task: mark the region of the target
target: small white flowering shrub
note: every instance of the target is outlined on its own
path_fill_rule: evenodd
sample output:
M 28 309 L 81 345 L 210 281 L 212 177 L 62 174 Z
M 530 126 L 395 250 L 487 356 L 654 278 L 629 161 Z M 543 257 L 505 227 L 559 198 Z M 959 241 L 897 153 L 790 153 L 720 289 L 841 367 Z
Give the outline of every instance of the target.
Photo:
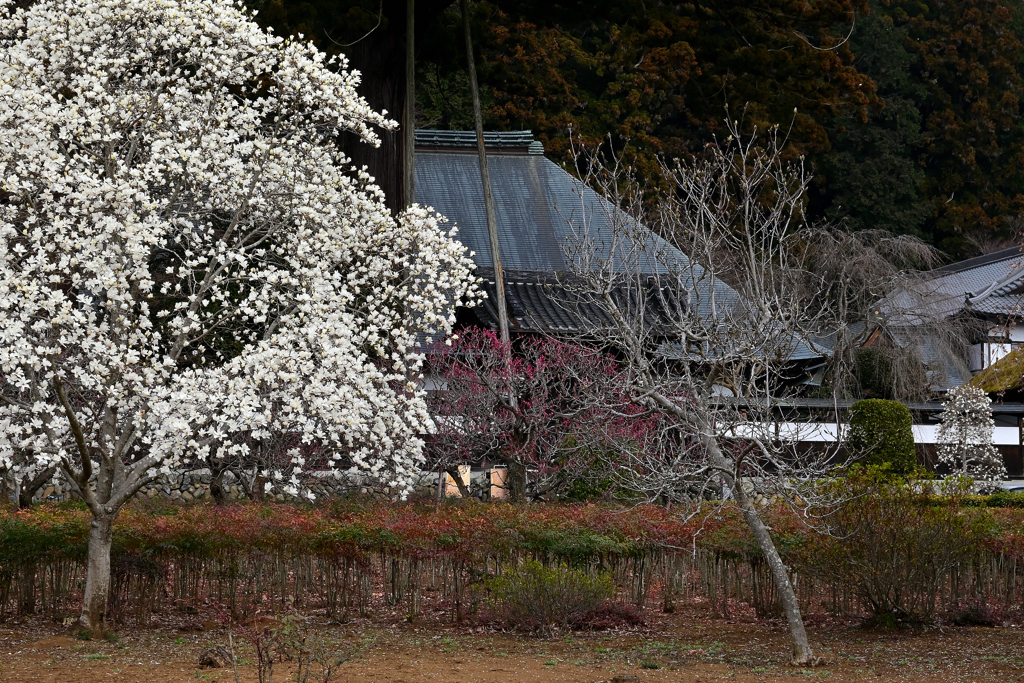
M 232 0 L 42 0 L 29 4 L 0 0 L 0 422 L 0 460 L 27 452 L 39 468 L 55 462 L 93 511 L 96 545 L 121 505 L 159 471 L 210 458 L 254 458 L 265 444 L 289 434 L 283 459 L 291 477 L 304 466 L 331 469 L 353 466 L 403 490 L 418 466 L 429 419 L 422 395 L 411 382 L 419 370 L 416 337 L 449 332 L 455 301 L 472 298 L 471 262 L 437 215 L 415 206 L 395 220 L 371 179 L 350 167 L 334 142 L 339 130 L 350 130 L 375 145 L 374 127 L 394 127 L 355 93 L 360 79 L 303 42 L 266 34 Z
M 1002 458 L 993 444 L 994 424 L 992 417 L 991 400 L 983 390 L 972 385 L 964 385 L 950 390 L 943 404 L 944 411 L 940 416 L 941 424 L 938 430 L 938 454 L 940 462 L 950 466 L 951 476 L 966 477 L 974 480 L 976 492 L 990 492 L 996 488 L 995 483 L 1006 478 L 1007 474 Z

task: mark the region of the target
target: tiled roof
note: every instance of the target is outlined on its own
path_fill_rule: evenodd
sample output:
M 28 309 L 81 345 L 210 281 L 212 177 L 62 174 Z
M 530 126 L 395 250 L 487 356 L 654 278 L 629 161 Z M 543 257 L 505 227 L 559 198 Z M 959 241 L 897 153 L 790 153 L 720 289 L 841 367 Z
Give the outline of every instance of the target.
M 929 334 L 920 335 L 915 331 L 897 327 L 889 329 L 891 338 L 903 348 L 912 348 L 920 362 L 924 365 L 926 378 L 930 387 L 935 391 L 945 391 L 965 383 L 971 379 L 971 375 L 963 359 L 959 358 L 956 350 L 951 348 L 935 335 Z
M 940 276 L 964 271 L 975 270 L 984 266 L 1014 258 L 1020 258 L 1023 253 L 1021 247 L 1011 247 L 1006 249 L 975 257 L 937 268 L 931 271 L 934 275 Z
M 612 253 L 611 245 L 622 239 L 619 228 L 626 226 L 634 244 L 630 254 L 639 268 L 627 267 L 616 249 L 613 271 L 639 271 L 648 276 L 652 295 L 643 310 L 648 325 L 664 325 L 658 306 L 681 306 L 710 316 L 712 304 L 722 309 L 738 302 L 737 293 L 649 230 L 637 225 L 628 215 L 559 166 L 537 152 L 539 146 L 528 132 L 484 134 L 488 150 L 499 151 L 488 159 L 511 328 L 518 331 L 556 333 L 581 330 L 608 323 L 600 307 L 581 303 L 559 283 L 568 282 L 573 246 L 586 228 L 588 253 L 593 252 L 602 268 Z M 475 134 L 457 131 L 416 131 L 415 196 L 418 203 L 434 208 L 459 228 L 457 238 L 471 250 L 488 299 L 470 312 L 485 326 L 497 328 L 496 294 Z M 681 289 L 691 291 L 689 306 L 658 300 L 680 287 L 667 287 L 657 293 L 659 280 L 671 274 L 685 274 Z M 794 353 L 801 358 L 819 357 L 802 341 L 794 346 Z
M 602 308 L 580 300 L 571 284 L 571 275 L 529 271 L 505 271 L 506 298 L 509 309 L 510 325 L 513 331 L 531 333 L 562 334 L 592 331 L 613 324 Z M 498 324 L 498 315 L 495 307 L 496 289 L 491 269 L 485 269 L 478 273 L 482 278 L 487 300 L 470 311 L 483 326 L 496 329 Z M 643 308 L 646 325 L 653 331 L 669 326 L 673 318 L 665 313 L 663 305 L 673 306 L 674 302 L 663 299 L 653 291 L 658 283 L 653 277 L 650 283 L 651 291 Z M 798 337 L 792 336 L 785 348 L 765 349 L 767 353 L 786 355 L 789 361 L 808 361 L 823 358 L 820 351 Z M 678 344 L 666 343 L 657 348 L 657 354 L 664 358 L 674 360 L 697 359 L 696 355 L 681 352 Z M 616 295 L 622 302 L 627 291 L 621 290 Z M 669 294 L 674 290 L 667 288 L 661 294 Z
M 930 309 L 931 315 L 949 316 L 965 310 L 984 315 L 1004 316 L 1016 313 L 1021 305 L 1024 292 L 1024 253 L 1016 247 L 933 270 L 910 290 L 898 292 L 879 304 L 890 324 L 903 325 L 919 324 L 925 316 L 920 314 L 921 309 Z
M 418 130 L 415 133 L 415 143 L 417 151 L 438 150 L 471 152 L 476 154 L 477 138 L 474 131 Z M 531 131 L 498 132 L 484 132 L 485 146 L 489 153 L 513 152 L 543 155 L 543 145 L 534 139 Z
M 538 332 L 555 334 L 593 330 L 611 326 L 612 322 L 601 306 L 594 305 L 573 286 L 574 279 L 571 274 L 539 271 L 505 270 L 504 274 L 507 304 L 509 309 L 510 324 L 513 330 L 524 332 Z M 658 277 L 652 276 L 648 282 L 649 290 L 642 309 L 646 325 L 652 330 L 667 327 L 672 319 L 664 312 L 663 304 L 673 305 L 664 298 L 672 293 L 670 288 L 657 293 Z M 496 291 L 492 268 L 480 268 L 477 273 L 483 281 L 483 287 L 488 299 L 471 311 L 484 326 L 497 328 Z M 628 308 L 625 298 L 629 290 L 624 287 L 612 293 L 624 309 Z
M 723 282 L 705 275 L 704 270 L 653 233 L 635 224 L 629 216 L 553 162 L 540 155 L 528 153 L 524 135 L 515 138 L 521 153 L 488 157 L 503 270 L 507 273 L 518 271 L 529 275 L 508 292 L 508 300 L 528 301 L 537 297 L 536 275 L 570 272 L 566 255 L 585 228 L 598 261 L 609 256 L 613 242 L 620 239 L 615 227 L 630 225 L 640 271 L 654 275 L 667 275 L 670 270 L 689 274 L 697 309 L 709 312 L 712 299 L 719 307 L 739 300 L 734 290 Z M 429 136 L 442 134 L 454 140 L 467 140 L 469 134 L 453 131 L 418 131 L 415 167 L 415 195 L 418 203 L 434 208 L 459 228 L 457 238 L 474 252 L 474 260 L 481 272 L 494 272 L 477 155 L 440 145 L 428 146 Z M 616 251 L 616 268 L 624 269 L 620 251 Z
M 610 322 L 598 307 L 579 307 L 573 303 L 575 297 L 563 287 L 553 273 L 533 271 L 504 271 L 507 301 L 511 329 L 521 332 L 562 333 L 583 331 L 596 325 L 602 326 Z M 483 325 L 492 328 L 498 328 L 498 317 L 496 306 L 496 287 L 491 268 L 477 272 L 483 279 L 483 287 L 488 299 L 471 311 Z M 584 314 L 589 320 L 580 319 Z
M 596 248 L 607 247 L 615 237 L 613 227 L 617 222 L 632 223 L 627 215 L 553 162 L 540 155 L 521 153 L 489 157 L 489 166 L 503 269 L 554 272 L 568 270 L 564 252 L 572 244 L 574 235 L 585 228 L 597 240 Z M 479 267 L 493 268 L 478 160 L 476 155 L 449 149 L 418 147 L 415 162 L 415 194 L 417 203 L 433 207 L 460 228 L 458 238 L 475 253 L 474 259 Z M 667 272 L 657 256 L 669 253 L 688 267 L 690 260 L 645 229 L 634 231 L 640 236 L 645 272 Z
M 991 283 L 969 294 L 966 298 L 966 306 L 969 310 L 979 313 L 1005 317 L 1017 315 L 1020 311 L 1024 289 L 1024 257 L 1018 253 L 1014 257 L 1003 262 L 1006 266 L 1007 270 L 1003 277 L 997 279 Z

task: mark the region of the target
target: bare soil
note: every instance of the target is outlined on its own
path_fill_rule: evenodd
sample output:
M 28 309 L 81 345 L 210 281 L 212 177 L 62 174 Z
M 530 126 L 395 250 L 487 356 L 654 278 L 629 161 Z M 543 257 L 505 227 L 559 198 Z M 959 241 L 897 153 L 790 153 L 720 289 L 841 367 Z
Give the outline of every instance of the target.
M 810 627 L 811 638 L 828 664 L 810 670 L 787 665 L 788 639 L 783 623 L 716 619 L 695 608 L 679 615 L 651 615 L 646 626 L 624 631 L 565 634 L 554 639 L 541 639 L 479 626 L 453 626 L 440 623 L 408 624 L 399 620 L 362 620 L 343 625 L 318 624 L 311 614 L 312 633 L 334 651 L 349 657 L 332 681 L 410 683 L 564 681 L 591 683 L 634 675 L 639 683 L 678 682 L 806 680 L 851 681 L 1024 681 L 1024 629 L 1017 626 L 936 628 L 923 631 L 872 632 L 852 622 L 822 621 Z M 115 681 L 181 683 L 206 680 L 234 683 L 232 669 L 199 669 L 200 653 L 216 645 L 228 645 L 227 629 L 210 622 L 203 626 L 170 620 L 146 630 L 123 630 L 116 642 L 77 641 L 68 636 L 61 626 L 35 619 L 0 626 L 0 683 L 84 683 Z M 257 683 L 254 649 L 235 635 L 239 682 Z M 273 681 L 294 681 L 294 662 L 276 666 Z

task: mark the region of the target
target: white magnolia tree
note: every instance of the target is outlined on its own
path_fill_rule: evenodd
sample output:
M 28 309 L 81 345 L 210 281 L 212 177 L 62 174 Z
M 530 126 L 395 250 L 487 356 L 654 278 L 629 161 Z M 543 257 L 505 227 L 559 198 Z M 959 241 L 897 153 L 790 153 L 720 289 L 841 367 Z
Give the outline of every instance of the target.
M 394 126 L 355 94 L 359 78 L 306 43 L 267 35 L 232 0 L 42 0 L 28 4 L 0 0 L 0 410 L 0 457 L 27 452 L 39 469 L 56 465 L 92 513 L 82 626 L 98 632 L 105 628 L 112 524 L 123 504 L 159 472 L 201 461 L 247 457 L 260 443 L 284 433 L 295 436 L 287 464 L 291 477 L 306 467 L 359 468 L 402 490 L 418 465 L 429 419 L 422 395 L 411 382 L 418 370 L 417 335 L 448 332 L 453 300 L 474 297 L 465 249 L 440 227 L 441 218 L 417 207 L 393 219 L 372 179 L 348 167 L 334 140 L 342 128 L 377 143 L 372 127 Z
M 984 492 L 993 490 L 999 481 L 1006 478 L 1007 474 L 1002 458 L 993 444 L 994 428 L 990 398 L 981 388 L 968 384 L 950 389 L 944 402 L 937 436 L 939 460 L 950 468 L 952 477 L 966 477 L 974 480 L 975 491 Z

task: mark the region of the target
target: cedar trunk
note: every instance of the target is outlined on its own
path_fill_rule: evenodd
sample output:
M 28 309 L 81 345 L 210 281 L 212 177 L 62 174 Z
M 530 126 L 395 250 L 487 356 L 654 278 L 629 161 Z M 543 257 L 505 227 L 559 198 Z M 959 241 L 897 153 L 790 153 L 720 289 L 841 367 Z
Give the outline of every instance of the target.
M 406 88 L 405 13 L 405 0 L 389 0 L 383 3 L 382 10 L 388 22 L 346 49 L 350 69 L 359 71 L 363 76 L 358 91 L 375 111 L 386 110 L 388 117 L 401 122 L 404 117 Z M 377 147 L 361 142 L 357 135 L 346 132 L 341 135 L 342 149 L 358 169 L 364 166 L 384 193 L 386 205 L 395 216 L 405 208 L 404 196 L 405 144 L 404 130 L 378 131 L 382 143 Z

